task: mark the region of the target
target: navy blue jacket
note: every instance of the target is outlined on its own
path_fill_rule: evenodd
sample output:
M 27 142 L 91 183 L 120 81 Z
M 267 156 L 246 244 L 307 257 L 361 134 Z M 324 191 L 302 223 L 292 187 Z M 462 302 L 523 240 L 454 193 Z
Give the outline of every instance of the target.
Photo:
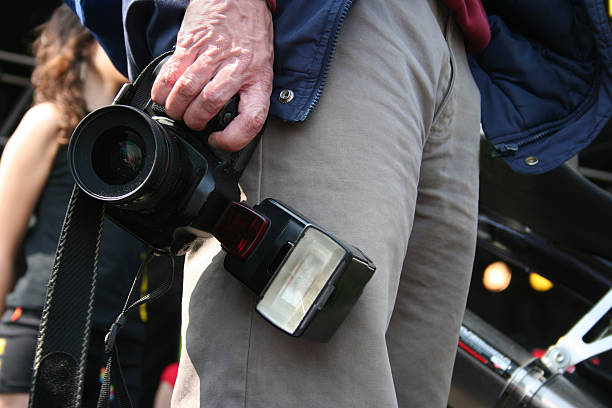
M 470 65 L 482 97 L 482 123 L 486 135 L 515 171 L 539 173 L 553 169 L 583 149 L 597 136 L 612 114 L 612 35 L 603 0 L 492 0 L 485 3 L 492 32 L 491 42 L 485 50 L 470 57 Z
M 585 0 L 578 2 L 570 0 L 496 0 L 486 5 L 492 30 L 492 42 L 485 50 L 471 58 L 470 64 L 482 96 L 482 122 L 486 135 L 513 168 L 521 172 L 539 173 L 552 169 L 571 157 L 591 142 L 612 115 L 612 36 L 602 0 Z M 316 104 L 322 91 L 341 26 L 353 0 L 278 0 L 274 18 L 275 49 L 274 84 L 270 113 L 286 121 L 304 121 Z M 65 0 L 96 35 L 121 71 L 133 77 L 154 57 L 172 48 L 188 0 Z M 285 89 L 293 91 L 294 97 L 290 103 L 282 103 L 278 95 Z

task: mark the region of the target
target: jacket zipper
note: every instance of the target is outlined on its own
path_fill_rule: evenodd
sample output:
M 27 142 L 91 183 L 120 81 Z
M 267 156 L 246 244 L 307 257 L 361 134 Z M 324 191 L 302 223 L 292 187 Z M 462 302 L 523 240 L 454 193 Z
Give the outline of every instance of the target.
M 599 59 L 595 69 L 600 73 L 595 79 L 591 92 L 590 91 L 589 103 L 584 103 L 583 106 L 560 124 L 535 134 L 526 139 L 516 143 L 501 143 L 493 146 L 494 150 L 491 154 L 492 158 L 513 156 L 518 153 L 519 149 L 527 145 L 538 142 L 547 136 L 555 132 L 570 121 L 577 120 L 581 118 L 584 114 L 593 104 L 592 102 L 595 96 L 595 90 L 599 89 L 601 81 L 601 73 L 600 69 L 602 64 Z
M 555 127 L 535 134 L 527 139 L 517 143 L 506 143 L 498 144 L 494 146 L 494 151 L 491 156 L 495 158 L 500 157 L 506 157 L 515 155 L 519 150 L 521 148 L 532 143 L 534 143 L 555 132 L 560 126 Z
M 313 100 L 309 106 L 304 117 L 307 117 L 312 111 L 318 102 L 325 86 L 331 62 L 335 53 L 340 32 L 344 23 L 345 18 L 354 1 L 355 0 L 349 0 L 345 2 L 340 14 L 336 30 L 331 41 L 331 45 L 328 49 L 324 64 L 323 72 L 319 80 L 319 84 Z

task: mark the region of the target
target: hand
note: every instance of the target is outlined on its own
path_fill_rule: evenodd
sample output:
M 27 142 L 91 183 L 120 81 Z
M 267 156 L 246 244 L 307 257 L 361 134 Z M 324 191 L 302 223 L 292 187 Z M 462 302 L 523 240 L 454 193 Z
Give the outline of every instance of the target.
M 265 0 L 191 0 L 178 33 L 175 52 L 162 68 L 151 90 L 153 101 L 165 107 L 167 113 L 171 118 L 184 121 L 187 126 L 195 130 L 202 130 L 230 98 L 238 92 L 240 98 L 238 114 L 223 131 L 210 134 L 209 143 L 214 147 L 230 151 L 238 151 L 257 135 L 266 120 L 272 88 L 273 70 L 273 34 L 271 13 Z

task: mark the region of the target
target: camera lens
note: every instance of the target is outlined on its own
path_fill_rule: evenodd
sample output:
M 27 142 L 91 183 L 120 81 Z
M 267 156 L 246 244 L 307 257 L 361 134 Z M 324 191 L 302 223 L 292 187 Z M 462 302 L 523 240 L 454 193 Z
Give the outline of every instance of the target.
M 156 208 L 160 202 L 186 186 L 191 177 L 197 177 L 198 172 L 192 172 L 188 151 L 179 143 L 180 139 L 171 126 L 162 124 L 142 111 L 130 106 L 120 105 L 110 105 L 94 111 L 85 117 L 76 128 L 70 141 L 68 149 L 69 166 L 78 186 L 90 196 L 131 210 Z
M 122 185 L 130 182 L 136 178 L 143 166 L 146 151 L 144 142 L 141 136 L 133 130 L 124 126 L 109 129 L 102 133 L 93 146 L 91 159 L 93 168 L 98 177 L 106 183 L 113 185 Z

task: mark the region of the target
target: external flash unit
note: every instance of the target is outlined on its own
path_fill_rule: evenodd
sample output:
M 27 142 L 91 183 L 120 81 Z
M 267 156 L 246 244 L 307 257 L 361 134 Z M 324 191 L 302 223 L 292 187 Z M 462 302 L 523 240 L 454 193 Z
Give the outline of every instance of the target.
M 329 340 L 337 328 L 347 315 L 375 271 L 372 261 L 357 248 L 345 244 L 283 204 L 273 199 L 266 199 L 252 209 L 243 204 L 232 203 L 215 227 L 213 233 L 227 252 L 224 268 L 260 297 L 255 308 L 266 320 L 289 335 L 324 342 Z

